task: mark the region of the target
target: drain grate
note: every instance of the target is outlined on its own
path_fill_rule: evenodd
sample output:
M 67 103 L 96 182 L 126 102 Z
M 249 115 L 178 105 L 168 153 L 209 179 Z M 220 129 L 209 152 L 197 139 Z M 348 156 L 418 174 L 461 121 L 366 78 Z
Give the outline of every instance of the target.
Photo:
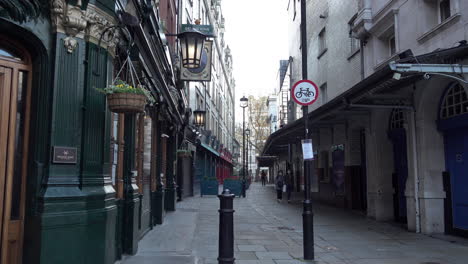
M 421 262 L 423 263 L 419 263 L 422 264 L 442 264 L 438 262 Z

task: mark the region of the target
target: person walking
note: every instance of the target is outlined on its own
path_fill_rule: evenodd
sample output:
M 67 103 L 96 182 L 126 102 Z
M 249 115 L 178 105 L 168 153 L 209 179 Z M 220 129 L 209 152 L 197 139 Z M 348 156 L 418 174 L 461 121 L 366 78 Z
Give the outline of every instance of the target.
M 293 180 L 291 170 L 288 169 L 286 175 L 286 181 L 285 179 L 286 186 L 287 198 L 287 202 L 290 203 L 291 195 L 293 188 Z
M 277 200 L 279 203 L 282 199 L 283 189 L 284 184 L 284 180 L 283 171 L 281 170 L 279 170 L 276 179 L 276 186 L 277 196 Z
M 262 186 L 265 186 L 266 184 L 266 174 L 265 170 L 262 170 L 261 174 L 261 178 Z

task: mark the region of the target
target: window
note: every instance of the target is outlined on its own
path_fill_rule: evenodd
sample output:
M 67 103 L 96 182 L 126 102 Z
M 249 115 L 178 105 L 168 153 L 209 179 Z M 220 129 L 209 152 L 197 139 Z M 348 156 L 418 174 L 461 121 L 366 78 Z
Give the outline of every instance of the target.
M 426 33 L 432 30 L 437 30 L 437 25 L 450 21 L 450 19 L 459 14 L 460 10 L 460 2 L 463 0 L 424 0 L 422 8 L 425 9 L 418 13 L 421 20 L 421 33 Z
M 468 112 L 468 100 L 467 95 L 465 91 L 461 85 L 457 84 L 452 86 L 446 94 L 441 107 L 440 116 L 441 119 L 447 119 L 456 116 L 464 114 Z
M 320 91 L 322 99 L 322 104 L 326 104 L 324 103 L 328 102 L 327 85 L 327 83 L 325 83 L 320 86 Z
M 442 0 L 439 2 L 440 20 L 441 22 L 445 21 L 447 19 L 451 16 L 450 4 L 450 0 Z
M 360 43 L 359 39 L 354 38 L 350 33 L 350 52 L 348 53 L 353 54 L 359 51 L 360 49 Z
M 396 43 L 395 36 L 393 35 L 388 39 L 389 55 L 391 56 L 395 54 L 396 52 Z
M 401 109 L 393 109 L 391 114 L 390 121 L 390 129 L 399 129 L 404 128 L 405 119 L 403 110 Z
M 326 43 L 326 30 L 324 27 L 319 34 L 319 57 L 325 52 L 327 48 Z

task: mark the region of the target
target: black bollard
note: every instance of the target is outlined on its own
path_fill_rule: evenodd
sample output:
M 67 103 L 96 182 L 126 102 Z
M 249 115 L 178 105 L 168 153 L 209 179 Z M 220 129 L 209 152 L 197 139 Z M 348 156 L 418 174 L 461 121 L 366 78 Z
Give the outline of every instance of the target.
M 234 256 L 234 233 L 233 212 L 234 214 L 233 205 L 233 200 L 235 195 L 230 193 L 228 189 L 225 189 L 222 194 L 218 196 L 220 200 L 220 207 L 219 211 L 220 215 L 219 220 L 219 245 L 218 264 L 234 264 L 235 259 Z

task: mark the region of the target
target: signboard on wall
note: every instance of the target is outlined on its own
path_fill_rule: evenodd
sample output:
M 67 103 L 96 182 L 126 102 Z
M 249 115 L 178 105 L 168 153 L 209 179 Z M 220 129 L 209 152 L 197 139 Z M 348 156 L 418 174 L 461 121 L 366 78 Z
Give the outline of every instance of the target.
M 180 79 L 183 81 L 211 81 L 212 55 L 213 41 L 206 40 L 204 44 L 204 49 L 202 55 L 200 66 L 196 68 L 187 68 L 180 66 L 181 71 L 180 74 Z
M 53 149 L 53 157 L 52 162 L 56 164 L 77 164 L 77 148 L 73 147 L 54 146 Z

